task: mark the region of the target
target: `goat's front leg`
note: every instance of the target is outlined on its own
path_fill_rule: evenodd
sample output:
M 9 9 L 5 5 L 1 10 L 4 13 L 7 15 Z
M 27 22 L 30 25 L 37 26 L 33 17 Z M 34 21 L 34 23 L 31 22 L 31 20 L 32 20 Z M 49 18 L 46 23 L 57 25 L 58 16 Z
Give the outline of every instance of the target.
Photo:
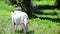
M 27 33 L 28 31 L 28 25 L 25 26 L 24 23 L 22 26 L 24 33 Z
M 28 31 L 28 25 L 27 25 L 23 27 L 25 28 L 24 29 L 25 33 L 29 32 Z

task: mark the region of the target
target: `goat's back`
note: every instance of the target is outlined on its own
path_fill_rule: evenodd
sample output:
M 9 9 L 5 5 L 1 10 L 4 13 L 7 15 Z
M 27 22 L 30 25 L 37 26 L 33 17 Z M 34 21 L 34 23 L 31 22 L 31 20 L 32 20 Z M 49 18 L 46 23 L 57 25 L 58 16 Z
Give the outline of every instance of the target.
M 22 23 L 24 19 L 27 21 L 28 21 L 28 15 L 24 12 L 18 11 L 14 11 L 12 14 L 12 18 L 15 23 Z

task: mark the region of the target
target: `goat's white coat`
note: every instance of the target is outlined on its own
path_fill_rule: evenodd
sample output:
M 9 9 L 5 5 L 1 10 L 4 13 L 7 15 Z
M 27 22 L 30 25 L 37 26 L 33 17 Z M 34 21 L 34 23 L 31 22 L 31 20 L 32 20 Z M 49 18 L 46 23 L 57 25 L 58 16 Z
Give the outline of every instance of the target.
M 14 11 L 14 12 L 12 12 L 12 26 L 13 26 L 13 28 L 15 27 L 14 24 L 15 23 L 15 25 L 18 25 L 19 23 L 21 26 L 26 32 L 28 27 L 28 20 L 29 18 L 28 18 L 28 15 L 25 12 L 21 12 L 21 11 Z M 17 27 L 17 26 L 16 27 Z

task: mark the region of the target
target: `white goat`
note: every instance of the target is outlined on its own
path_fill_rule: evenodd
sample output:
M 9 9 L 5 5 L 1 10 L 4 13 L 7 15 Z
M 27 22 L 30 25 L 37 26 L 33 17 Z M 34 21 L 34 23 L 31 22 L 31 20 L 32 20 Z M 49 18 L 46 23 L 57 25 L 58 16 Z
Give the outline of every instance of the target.
M 21 26 L 24 30 L 24 32 L 27 32 L 28 28 L 28 19 L 29 19 L 27 14 L 24 12 L 19 11 L 15 11 L 13 12 L 12 13 L 12 24 L 13 30 L 14 28 L 15 29 L 15 25 L 20 25 L 21 25 Z M 16 27 L 17 27 L 18 26 L 16 26 Z M 14 30 L 14 31 L 15 31 L 15 30 Z

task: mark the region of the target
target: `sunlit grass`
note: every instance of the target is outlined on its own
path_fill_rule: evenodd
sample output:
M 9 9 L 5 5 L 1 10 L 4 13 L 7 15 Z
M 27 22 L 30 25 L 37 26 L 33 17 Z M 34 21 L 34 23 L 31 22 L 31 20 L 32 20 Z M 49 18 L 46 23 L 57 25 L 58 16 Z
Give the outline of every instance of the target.
M 36 5 L 54 5 L 52 6 L 56 5 L 56 0 L 43 0 L 37 1 L 39 0 L 35 0 L 31 2 L 38 4 Z

